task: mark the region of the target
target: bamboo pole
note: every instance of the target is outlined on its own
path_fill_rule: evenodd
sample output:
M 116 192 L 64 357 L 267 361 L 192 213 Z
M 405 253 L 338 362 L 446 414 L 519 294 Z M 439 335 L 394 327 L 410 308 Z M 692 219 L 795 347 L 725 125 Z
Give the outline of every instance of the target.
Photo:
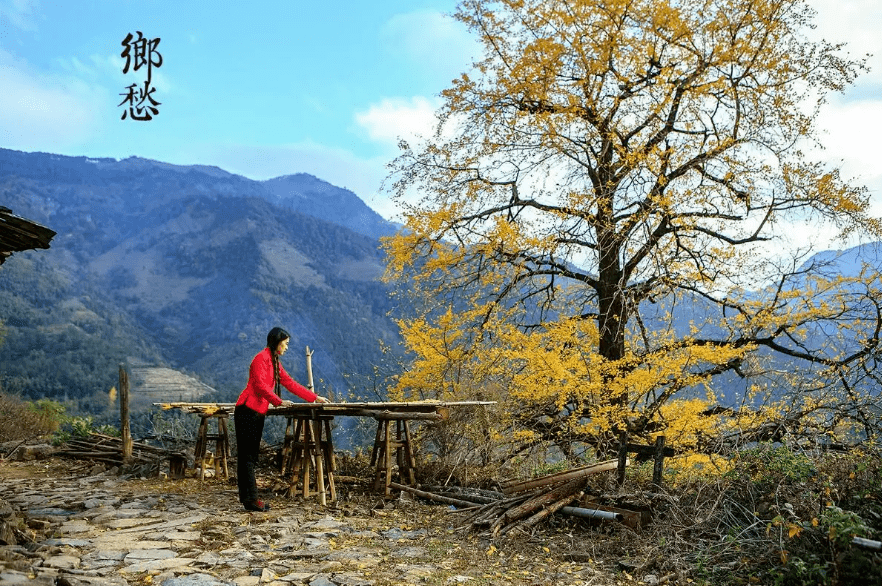
M 359 409 L 352 413 L 357 416 L 368 416 L 373 418 L 378 421 L 383 420 L 418 420 L 439 421 L 444 419 L 444 415 L 440 413 L 422 412 L 403 412 L 399 411 L 395 412 L 387 410 Z
M 589 509 L 578 507 L 565 506 L 560 509 L 561 513 L 588 518 L 606 520 L 612 520 L 621 521 L 623 517 L 622 513 L 617 513 L 594 509 Z

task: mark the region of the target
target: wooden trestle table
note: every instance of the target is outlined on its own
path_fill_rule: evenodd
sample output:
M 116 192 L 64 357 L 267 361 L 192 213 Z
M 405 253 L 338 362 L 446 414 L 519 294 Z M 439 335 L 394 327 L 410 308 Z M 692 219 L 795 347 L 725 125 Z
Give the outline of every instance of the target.
M 336 470 L 331 423 L 337 416 L 370 417 L 378 421 L 370 462 L 374 472 L 374 489 L 390 495 L 393 471 L 397 468 L 401 484 L 416 485 L 416 467 L 408 420 L 439 421 L 446 419 L 452 408 L 474 407 L 494 404 L 494 402 L 470 401 L 453 402 L 433 401 L 405 401 L 407 402 L 302 403 L 270 408 L 267 416 L 286 416 L 287 422 L 281 460 L 281 473 L 289 479 L 288 495 L 293 496 L 299 492 L 305 497 L 311 496 L 310 485 L 314 484 L 316 493 L 322 505 L 337 499 L 333 476 Z M 230 440 L 226 421 L 233 413 L 235 405 L 231 403 L 154 403 L 165 410 L 176 409 L 201 416 L 194 457 L 201 480 L 207 467 L 213 463 L 216 475 L 228 477 L 228 458 L 230 454 Z M 206 449 L 210 440 L 216 441 L 216 451 L 213 457 Z M 217 421 L 217 433 L 211 433 L 209 423 L 212 419 Z

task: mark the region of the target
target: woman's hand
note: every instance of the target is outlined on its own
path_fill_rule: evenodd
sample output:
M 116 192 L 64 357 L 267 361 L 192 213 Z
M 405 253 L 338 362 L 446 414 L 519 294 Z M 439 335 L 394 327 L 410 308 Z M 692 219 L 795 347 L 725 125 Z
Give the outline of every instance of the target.
M 329 401 L 328 399 L 320 396 L 317 396 L 314 402 L 319 403 L 328 403 Z

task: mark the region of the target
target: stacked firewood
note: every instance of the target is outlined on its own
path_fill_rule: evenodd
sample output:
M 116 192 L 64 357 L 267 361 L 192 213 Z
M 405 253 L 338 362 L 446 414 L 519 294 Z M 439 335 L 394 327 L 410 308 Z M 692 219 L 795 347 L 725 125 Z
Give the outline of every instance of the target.
M 124 465 L 122 451 L 123 443 L 121 438 L 115 437 L 93 432 L 86 437 L 69 439 L 55 455 L 82 460 L 89 460 L 113 466 Z M 133 467 L 157 466 L 162 459 L 166 459 L 172 454 L 167 450 L 140 442 L 132 442 L 132 461 L 124 463 Z
M 557 512 L 563 510 L 584 496 L 590 475 L 615 469 L 618 461 L 611 461 L 581 467 L 531 480 L 506 482 L 501 485 L 502 491 L 492 491 L 449 487 L 427 486 L 420 490 L 392 482 L 392 488 L 407 491 L 421 497 L 460 507 L 459 511 L 466 515 L 472 529 L 480 531 L 489 530 L 493 536 L 502 535 L 516 528 L 528 530 Z

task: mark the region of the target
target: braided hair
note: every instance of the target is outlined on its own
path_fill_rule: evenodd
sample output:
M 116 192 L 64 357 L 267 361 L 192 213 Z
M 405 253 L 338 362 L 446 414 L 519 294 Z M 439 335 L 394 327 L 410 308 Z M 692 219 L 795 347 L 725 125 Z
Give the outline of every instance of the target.
M 280 392 L 280 361 L 277 352 L 278 347 L 281 342 L 290 338 L 288 332 L 279 327 L 275 327 L 267 334 L 267 346 L 271 351 L 271 358 L 273 367 L 274 383 L 274 391 L 278 396 Z

